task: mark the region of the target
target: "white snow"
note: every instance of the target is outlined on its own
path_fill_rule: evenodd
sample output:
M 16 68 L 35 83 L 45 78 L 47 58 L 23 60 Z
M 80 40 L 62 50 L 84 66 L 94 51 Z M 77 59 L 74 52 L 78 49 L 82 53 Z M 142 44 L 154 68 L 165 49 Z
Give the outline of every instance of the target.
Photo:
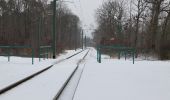
M 132 59 L 127 59 L 126 62 L 123 58 L 119 60 L 117 59 L 110 59 L 110 57 L 102 54 L 102 63 L 98 63 L 96 57 L 96 50 L 91 47 L 91 50 L 83 63 L 86 63 L 85 67 L 73 100 L 170 100 L 170 61 L 150 61 L 139 59 L 136 60 L 134 65 L 132 62 Z M 87 52 L 84 52 L 78 56 L 76 56 L 69 60 L 60 63 L 55 66 L 48 71 L 31 80 L 0 96 L 0 100 L 52 100 L 54 96 L 55 96 L 59 89 L 75 68 L 76 62 Z M 71 89 L 75 90 L 75 87 L 77 83 L 78 76 L 77 76 L 69 83 L 70 87 L 62 96 L 66 96 L 59 100 L 72 100 L 73 91 Z M 31 68 L 31 62 L 24 64 L 20 65 L 26 65 L 25 67 L 21 66 L 18 69 L 23 71 L 29 67 Z M 7 66 L 6 72 L 11 72 L 10 75 L 12 75 L 11 73 L 17 73 L 17 70 L 9 69 L 13 66 Z M 5 61 L 1 61 L 0 67 L 4 63 L 5 65 L 6 63 Z M 42 66 L 49 61 L 41 62 Z M 3 76 L 0 75 L 0 78 L 4 81 Z M 4 74 L 4 78 L 8 76 L 8 74 Z M 1 73 L 5 73 L 5 69 L 3 72 L 0 68 Z M 16 66 L 20 64 L 17 64 L 10 62 Z M 0 80 L 0 85 L 2 81 Z M 80 69 L 79 71 L 78 73 L 80 73 Z M 50 62 L 53 63 L 53 61 Z M 37 67 L 32 67 L 35 68 Z
M 0 96 L 0 99 L 5 100 L 13 100 L 11 99 L 18 100 L 52 100 L 55 96 L 59 90 L 62 86 L 63 84 L 71 74 L 73 71 L 77 66 L 77 61 L 78 61 L 84 56 L 87 51 L 87 49 L 77 56 L 75 56 L 68 60 L 65 60 L 65 61 L 58 64 L 57 64 L 47 71 L 41 74 L 27 82 L 22 84 L 19 86 L 4 94 Z
M 76 92 L 76 90 L 79 84 L 83 71 L 85 64 L 85 62 L 82 62 L 79 66 L 77 70 L 74 75 L 70 81 L 67 85 L 63 92 L 62 93 L 59 99 L 57 100 L 73 100 L 74 96 Z
M 33 66 L 31 62 L 33 60 L 30 58 L 15 57 L 11 57 L 11 61 L 9 62 L 7 61 L 7 57 L 0 57 L 0 89 L 1 89 L 15 82 L 28 76 L 29 75 L 30 75 L 41 70 L 42 69 L 47 67 L 58 61 L 59 61 L 77 52 L 81 51 L 80 49 L 76 51 L 74 50 L 69 50 L 65 51 L 65 53 L 59 55 L 56 60 L 51 59 L 45 60 L 41 60 L 41 61 L 40 63 L 38 58 L 35 58 L 35 63 Z
M 85 69 L 75 96 L 74 100 L 170 100 L 170 62 L 152 61 L 136 61 L 135 64 L 132 64 L 132 61 L 119 60 L 113 59 L 102 59 L 102 64 L 96 63 L 96 59 L 94 59 L 96 56 L 96 51 L 93 49 L 90 53 L 89 57 L 87 58 L 86 65 Z

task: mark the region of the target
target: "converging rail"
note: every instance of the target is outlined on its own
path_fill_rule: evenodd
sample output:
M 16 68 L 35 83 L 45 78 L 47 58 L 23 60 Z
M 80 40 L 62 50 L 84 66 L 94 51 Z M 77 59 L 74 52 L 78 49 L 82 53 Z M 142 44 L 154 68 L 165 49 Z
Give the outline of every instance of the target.
M 58 62 L 57 62 L 54 64 L 39 71 L 31 75 L 16 82 L 0 90 L 0 95 L 4 94 L 5 93 L 18 86 L 23 83 L 24 83 L 37 76 L 45 72 L 50 69 L 56 64 L 63 62 L 64 60 L 68 60 L 68 59 L 72 58 L 72 57 L 77 55 L 84 51 L 83 49 L 82 51 L 81 51 L 70 56 Z
M 71 80 L 79 67 L 80 64 L 85 58 L 89 52 L 90 51 L 89 49 L 82 59 L 78 61 L 77 66 L 74 71 L 73 71 L 69 77 L 62 86 L 59 90 L 59 91 L 53 99 L 54 100 L 58 100 L 60 97 L 62 93 L 67 86 L 68 84 Z M 78 85 L 78 84 L 77 83 L 77 85 Z M 75 89 L 75 91 L 76 91 L 76 90 Z
M 46 71 L 52 67 L 54 65 L 52 65 L 39 71 L 29 76 L 14 83 L 0 90 L 0 95 L 12 89 L 25 82 L 31 79 L 36 76 L 37 76 L 42 73 Z

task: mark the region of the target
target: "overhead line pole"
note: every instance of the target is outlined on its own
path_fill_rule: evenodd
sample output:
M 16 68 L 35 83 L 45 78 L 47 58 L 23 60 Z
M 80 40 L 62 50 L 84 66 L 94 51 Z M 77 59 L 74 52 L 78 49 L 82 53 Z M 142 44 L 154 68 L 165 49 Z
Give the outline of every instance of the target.
M 83 45 L 84 42 L 84 37 L 83 28 L 82 31 L 82 51 L 84 48 L 83 49 L 84 43 Z
M 53 31 L 52 38 L 53 36 L 52 44 L 53 58 L 54 60 L 56 57 L 56 2 L 59 0 L 53 0 Z M 63 1 L 66 2 L 72 3 L 74 2 L 68 1 Z
M 85 34 L 85 49 L 87 46 L 86 41 L 87 43 L 87 38 Z
M 56 57 L 56 1 L 58 0 L 53 0 L 53 41 L 52 45 L 53 49 L 53 59 L 57 58 Z

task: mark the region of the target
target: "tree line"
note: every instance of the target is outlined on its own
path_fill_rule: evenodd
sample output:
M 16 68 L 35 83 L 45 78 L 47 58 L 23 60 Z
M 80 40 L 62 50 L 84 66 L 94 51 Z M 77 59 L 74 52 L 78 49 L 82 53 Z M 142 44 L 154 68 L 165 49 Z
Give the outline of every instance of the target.
M 170 59 L 170 43 L 170 12 L 170 1 L 168 0 L 132 0 L 128 3 L 127 1 L 123 0 L 107 0 L 97 9 L 96 14 L 97 21 L 98 25 L 97 29 L 93 32 L 94 41 L 98 44 L 103 37 L 107 39 L 113 37 L 121 41 L 123 41 L 124 45 L 136 48 L 139 53 L 144 52 L 148 54 L 150 53 L 153 54 L 157 55 L 158 58 L 163 59 Z
M 53 12 L 53 3 L 52 1 L 49 5 L 48 0 L 0 0 L 0 46 L 5 45 L 3 46 L 10 45 L 14 45 L 21 46 L 28 45 L 34 48 L 36 52 L 37 55 L 38 54 L 38 50 L 40 44 L 42 46 L 47 45 L 52 45 L 52 34 L 53 18 L 52 20 Z M 57 2 L 56 13 L 56 40 L 57 51 L 58 53 L 65 49 L 73 49 L 81 46 L 81 39 L 82 41 L 80 22 L 79 18 L 69 10 L 64 2 Z M 0 50 L 1 53 L 4 50 Z

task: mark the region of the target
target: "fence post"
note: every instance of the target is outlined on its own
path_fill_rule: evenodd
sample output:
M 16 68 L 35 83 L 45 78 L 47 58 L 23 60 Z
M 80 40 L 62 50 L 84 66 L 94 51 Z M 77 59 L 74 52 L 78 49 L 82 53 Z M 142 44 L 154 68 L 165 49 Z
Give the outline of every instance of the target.
M 34 63 L 34 51 L 32 47 L 31 46 L 32 52 L 32 66 Z
M 123 52 L 125 53 L 125 61 L 127 57 L 127 51 Z
M 48 46 L 46 51 L 47 53 L 47 60 L 48 58 Z
M 8 51 L 7 49 L 8 53 L 8 63 L 10 60 L 10 47 L 7 47 Z
M 41 49 L 39 45 L 39 63 L 41 60 Z
M 135 53 L 135 49 L 131 50 L 133 51 L 133 63 L 134 65 Z
M 97 45 L 97 62 L 99 62 L 99 47 Z
M 101 50 L 99 46 L 99 63 L 101 63 Z
M 118 59 L 120 59 L 121 50 L 120 52 L 119 50 L 118 55 Z

